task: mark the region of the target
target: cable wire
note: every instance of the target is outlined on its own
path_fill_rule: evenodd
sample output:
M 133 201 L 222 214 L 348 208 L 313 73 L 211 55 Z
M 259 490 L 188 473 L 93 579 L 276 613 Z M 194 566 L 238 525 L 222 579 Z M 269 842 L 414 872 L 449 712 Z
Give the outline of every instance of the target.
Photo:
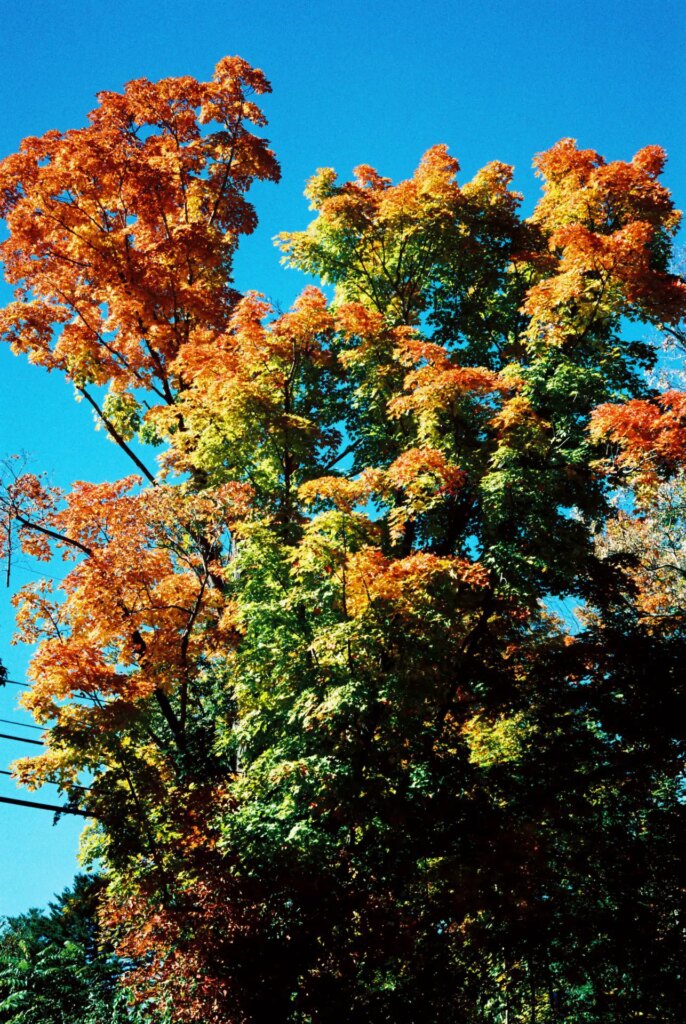
M 73 808 L 63 805 L 54 805 L 33 801 L 29 801 L 18 798 L 0 797 L 0 803 L 22 806 L 59 813 L 69 814 L 87 817 L 93 817 L 95 816 L 80 808 Z
M 15 778 L 12 772 L 5 769 L 0 769 L 0 775 L 7 776 L 11 778 Z M 83 792 L 88 792 L 88 787 L 73 784 L 70 788 L 79 790 Z M 46 784 L 51 785 L 57 786 L 60 784 L 58 783 L 47 780 L 46 780 L 41 783 L 41 786 Z
M 0 718 L 0 722 L 23 728 L 27 728 L 43 732 L 47 731 L 42 728 L 42 727 L 27 723 L 19 722 L 19 721 Z
M 5 739 L 15 741 L 22 742 L 26 744 L 36 745 L 41 747 L 45 746 L 42 741 L 35 740 L 24 737 L 8 734 L 0 733 L 0 739 Z

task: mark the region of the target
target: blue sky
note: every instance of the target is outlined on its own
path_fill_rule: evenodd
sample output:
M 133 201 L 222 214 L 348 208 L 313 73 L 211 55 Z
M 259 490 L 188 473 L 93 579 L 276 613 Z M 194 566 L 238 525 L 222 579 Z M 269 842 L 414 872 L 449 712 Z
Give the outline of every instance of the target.
M 271 123 L 267 131 L 283 167 L 282 184 L 260 186 L 254 194 L 261 225 L 244 243 L 235 269 L 239 287 L 259 290 L 287 305 L 304 283 L 296 273 L 282 269 L 271 239 L 279 231 L 304 227 L 310 217 L 302 192 L 306 178 L 319 166 L 334 166 L 345 178 L 358 163 L 369 163 L 394 179 L 409 175 L 428 146 L 444 141 L 462 164 L 464 180 L 492 158 L 515 164 L 515 185 L 526 194 L 525 209 L 531 209 L 539 188 L 530 170 L 533 155 L 567 135 L 611 158 L 627 158 L 645 144 L 660 143 L 670 155 L 666 178 L 681 206 L 686 203 L 686 118 L 683 101 L 683 69 L 686 56 L 686 20 L 681 0 L 573 0 L 455 0 L 451 3 L 372 0 L 341 2 L 198 0 L 49 0 L 2 0 L 0 44 L 0 157 L 15 150 L 23 136 L 82 125 L 99 89 L 119 90 L 130 78 L 188 74 L 207 79 L 220 56 L 238 54 L 264 69 L 275 91 L 264 103 Z M 74 403 L 69 385 L 11 356 L 0 346 L 0 455 L 28 451 L 34 467 L 46 469 L 56 483 L 114 478 L 130 471 L 125 459 L 93 426 L 89 410 Z M 43 904 L 72 879 L 80 820 L 64 820 L 53 828 L 51 815 L 0 804 L 0 915 Z M 12 627 L 7 590 L 0 594 L 0 655 L 14 678 L 23 679 L 27 652 L 8 646 Z M 15 687 L 0 691 L 0 717 L 18 719 Z M 0 740 L 0 768 L 32 748 Z M 15 565 L 11 589 L 34 576 L 36 566 Z M 11 795 L 13 783 L 0 775 L 0 794 Z M 9 299 L 9 289 L 0 286 L 0 302 Z M 53 800 L 46 787 L 40 799 Z

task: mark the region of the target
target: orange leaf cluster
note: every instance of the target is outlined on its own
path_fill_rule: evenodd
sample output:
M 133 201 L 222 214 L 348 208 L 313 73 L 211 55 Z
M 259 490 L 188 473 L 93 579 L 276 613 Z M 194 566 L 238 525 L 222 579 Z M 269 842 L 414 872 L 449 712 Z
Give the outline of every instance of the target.
M 235 449 L 255 458 L 256 436 L 291 438 L 297 435 L 310 437 L 313 443 L 326 436 L 325 426 L 299 414 L 296 406 L 302 377 L 323 372 L 335 362 L 327 344 L 335 325 L 324 294 L 318 289 L 309 286 L 295 301 L 290 311 L 275 317 L 273 307 L 258 293 L 247 293 L 236 305 L 223 332 L 215 339 L 205 343 L 184 345 L 173 365 L 175 373 L 190 383 L 173 408 L 157 408 L 149 417 L 172 442 L 173 451 L 166 456 L 166 462 L 182 472 L 202 461 L 205 448 L 228 443 Z M 176 429 L 181 415 L 184 429 Z
M 41 477 L 31 473 L 21 473 L 12 477 L 5 487 L 2 497 L 2 505 L 4 514 L 0 523 L 0 557 L 7 557 L 11 550 L 13 525 L 17 524 L 21 549 L 24 553 L 43 561 L 49 560 L 51 551 L 47 533 L 42 531 L 48 528 L 57 508 L 61 496 L 58 490 L 47 485 Z
M 223 58 L 216 67 L 213 81 L 202 83 L 190 77 L 131 81 L 122 94 L 103 92 L 86 128 L 25 139 L 18 153 L 0 162 L 0 211 L 11 233 L 0 249 L 9 281 L 18 285 L 17 300 L 0 313 L 0 331 L 15 347 L 49 368 L 60 368 L 78 383 L 112 383 L 116 389 L 152 387 L 168 402 L 171 397 L 170 365 L 183 345 L 214 338 L 225 329 L 236 296 L 226 279 L 238 237 L 253 230 L 257 219 L 244 194 L 253 180 L 277 180 L 280 171 L 271 150 L 245 126 L 264 124 L 264 117 L 249 97 L 270 90 L 263 74 L 238 58 Z M 57 344 L 50 343 L 53 327 L 60 328 Z M 218 127 L 210 133 L 203 129 L 214 122 Z
M 428 150 L 412 178 L 393 186 L 390 179 L 382 177 L 371 167 L 363 164 L 355 169 L 355 180 L 334 188 L 335 173 L 328 169 L 320 170 L 308 185 L 307 195 L 325 219 L 334 224 L 356 223 L 360 227 L 373 221 L 390 225 L 409 221 L 424 211 L 427 199 L 435 205 L 435 212 L 447 213 L 454 203 L 459 201 L 460 190 L 455 180 L 459 167 L 458 161 L 448 155 L 447 146 L 439 145 Z
M 686 463 L 686 392 L 671 390 L 665 392 L 653 400 L 634 400 L 621 404 L 605 404 L 598 407 L 593 414 L 590 428 L 592 437 L 597 441 L 609 441 L 620 448 L 616 464 L 638 474 L 646 482 L 653 480 L 662 472 L 672 472 Z
M 429 412 L 452 409 L 455 404 L 468 395 L 482 395 L 501 391 L 510 387 L 495 372 L 482 367 L 463 366 L 440 345 L 424 341 L 414 337 L 404 336 L 396 351 L 397 357 L 403 365 L 416 367 L 406 374 L 404 382 L 405 394 L 394 397 L 389 404 L 389 410 L 393 416 L 400 416 L 408 412 Z
M 327 363 L 330 357 L 323 349 L 320 339 L 332 331 L 335 322 L 327 307 L 326 298 L 320 290 L 310 286 L 295 300 L 292 310 L 267 323 L 275 310 L 259 293 L 247 293 L 237 304 L 228 321 L 226 331 L 217 338 L 202 344 L 183 346 L 173 367 L 199 391 L 214 386 L 234 386 L 244 392 L 253 387 L 263 400 L 267 400 L 270 392 L 283 390 L 294 354 L 320 365 Z
M 489 572 L 484 566 L 459 557 L 442 557 L 426 552 L 417 552 L 403 558 L 390 558 L 377 548 L 368 547 L 350 556 L 347 567 L 348 609 L 352 614 L 358 616 L 377 603 L 388 606 L 391 611 L 408 618 L 423 614 L 426 604 L 434 599 L 436 588 L 447 585 L 451 591 L 461 588 L 479 590 L 489 586 Z
M 35 683 L 23 700 L 40 721 L 62 716 L 59 702 L 80 693 L 133 702 L 184 683 L 203 651 L 217 657 L 231 637 L 220 625 L 225 607 L 219 588 L 225 569 L 219 539 L 249 513 L 251 493 L 248 485 L 230 484 L 202 495 L 185 494 L 177 487 L 160 487 L 135 493 L 139 478 L 132 477 L 114 484 L 76 484 L 64 508 L 53 513 L 49 522 L 63 548 L 84 555 L 60 585 L 66 597 L 60 605 L 51 605 L 43 592 L 30 585 L 18 594 L 20 628 L 26 640 L 42 639 L 29 672 Z
M 675 212 L 669 190 L 657 181 L 666 161 L 666 153 L 658 146 L 649 146 L 639 151 L 631 161 L 615 161 L 608 163 L 594 150 L 579 150 L 574 139 L 565 138 L 534 159 L 534 166 L 544 183 L 544 195 L 538 205 L 533 219 L 551 233 L 570 223 L 584 223 L 592 230 L 611 232 L 638 220 L 645 220 L 654 225 L 672 229 L 678 224 L 679 214 Z
M 544 180 L 544 194 L 533 216 L 533 223 L 542 228 L 549 240 L 549 249 L 559 259 L 553 274 L 542 279 L 530 289 L 523 310 L 531 317 L 530 336 L 543 337 L 557 345 L 570 334 L 589 329 L 592 323 L 603 318 L 634 314 L 637 310 L 668 323 L 676 323 L 686 311 L 686 285 L 655 262 L 655 246 L 661 236 L 675 233 L 681 215 L 675 210 L 668 190 L 657 181 L 666 157 L 658 146 L 641 150 L 631 162 L 617 161 L 607 164 L 592 150 L 578 150 L 573 140 L 564 139 L 534 162 Z
M 431 448 L 411 448 L 404 452 L 385 469 L 366 469 L 354 480 L 331 476 L 314 479 L 300 486 L 300 497 L 308 503 L 323 499 L 330 501 L 339 509 L 349 512 L 356 506 L 373 499 L 393 504 L 398 495 L 402 495 L 402 502 L 394 507 L 391 517 L 391 535 L 397 537 L 401 534 L 405 523 L 432 506 L 443 495 L 456 493 L 465 482 L 465 472 L 449 461 L 442 452 Z

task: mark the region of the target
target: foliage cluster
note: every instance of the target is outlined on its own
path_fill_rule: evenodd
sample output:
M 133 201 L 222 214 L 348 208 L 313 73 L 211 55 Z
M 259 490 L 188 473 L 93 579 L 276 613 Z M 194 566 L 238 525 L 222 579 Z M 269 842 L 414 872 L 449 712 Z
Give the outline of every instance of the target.
M 0 252 L 17 297 L 0 315 L 2 336 L 32 361 L 66 376 L 139 471 L 133 478 L 60 492 L 9 462 L 3 497 L 3 539 L 44 560 L 61 551 L 70 569 L 58 595 L 45 580 L 16 596 L 20 635 L 37 645 L 25 704 L 46 727 L 46 753 L 15 765 L 27 786 L 56 782 L 93 815 L 83 843 L 107 879 L 99 921 L 125 963 L 131 998 L 180 1024 L 451 1022 L 455 1024 L 600 1024 L 636 1020 L 676 1024 L 683 985 L 681 842 L 683 823 L 686 398 L 649 383 L 657 349 L 645 326 L 680 336 L 686 286 L 668 267 L 678 216 L 660 177 L 666 155 L 651 145 L 627 161 L 608 161 L 566 139 L 535 159 L 544 190 L 532 217 L 522 219 L 508 166 L 492 162 L 466 184 L 444 145 L 428 150 L 411 179 L 396 184 L 365 165 L 347 183 L 325 168 L 307 186 L 315 218 L 307 230 L 280 236 L 286 261 L 334 290 L 307 287 L 289 312 L 277 313 L 258 293 L 235 294 L 230 265 L 239 238 L 256 224 L 246 193 L 252 181 L 279 179 L 275 156 L 252 129 L 265 123 L 251 96 L 269 88 L 262 74 L 234 57 L 221 61 L 210 84 L 187 78 L 131 82 L 122 95 L 103 93 L 87 128 L 30 139 L 0 164 L 0 208 L 10 232 Z M 162 445 L 155 473 L 144 445 Z

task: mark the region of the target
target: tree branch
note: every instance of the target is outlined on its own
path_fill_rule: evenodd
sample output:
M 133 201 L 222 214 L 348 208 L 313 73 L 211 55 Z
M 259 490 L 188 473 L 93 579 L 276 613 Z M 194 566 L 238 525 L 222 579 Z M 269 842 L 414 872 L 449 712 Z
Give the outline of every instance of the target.
M 83 395 L 95 411 L 110 435 L 117 444 L 129 457 L 148 480 L 151 484 L 156 485 L 156 481 L 153 475 L 129 446 L 116 428 L 106 416 L 97 403 L 89 393 L 84 386 L 76 385 L 77 390 Z
M 42 525 L 30 521 L 20 514 L 15 511 L 12 517 L 23 526 L 28 529 L 32 529 L 60 542 L 73 546 L 80 550 L 88 556 L 92 557 L 94 553 L 92 549 L 78 541 Z

